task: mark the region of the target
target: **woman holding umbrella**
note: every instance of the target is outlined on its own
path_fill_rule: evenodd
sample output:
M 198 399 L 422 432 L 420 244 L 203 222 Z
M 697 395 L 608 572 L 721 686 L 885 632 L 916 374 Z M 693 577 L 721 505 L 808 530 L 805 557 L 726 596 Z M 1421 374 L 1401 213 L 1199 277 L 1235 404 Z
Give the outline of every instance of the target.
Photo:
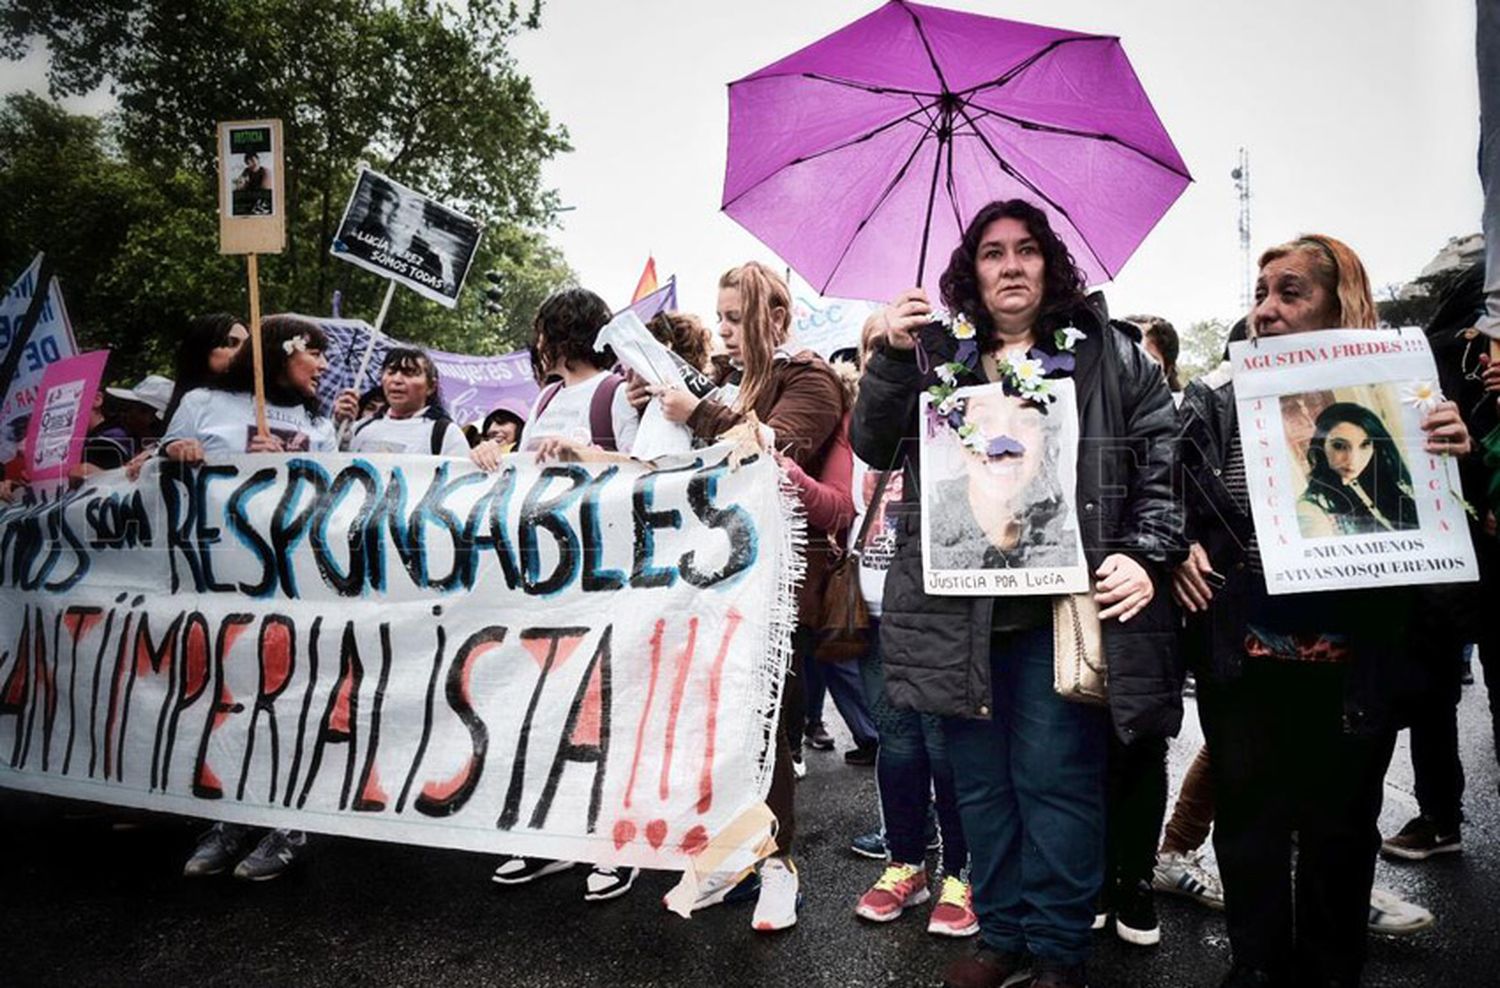
M 1234 966 L 1223 984 L 1228 988 L 1288 985 L 1357 986 L 1364 959 L 1384 779 L 1406 703 L 1421 695 L 1421 667 L 1413 659 L 1409 634 L 1415 596 L 1413 588 L 1369 589 L 1269 597 L 1251 516 L 1232 380 L 1224 376 L 1211 385 L 1195 380 L 1186 390 L 1180 418 L 1191 552 L 1174 575 L 1174 595 L 1191 614 L 1188 636 L 1196 656 L 1199 708 L 1209 749 L 1216 811 L 1214 842 L 1223 881 Z M 1374 328 L 1377 316 L 1364 266 L 1350 247 L 1331 237 L 1310 234 L 1262 253 L 1250 326 L 1252 338 L 1337 328 Z M 1461 455 L 1470 449 L 1470 438 L 1456 405 L 1444 400 L 1421 422 L 1428 453 Z M 1348 434 L 1354 453 L 1380 427 L 1371 416 Z M 1392 464 L 1382 482 L 1396 495 L 1404 469 Z M 1390 520 L 1404 517 L 1399 502 L 1380 510 Z
M 1014 198 L 987 204 L 969 222 L 939 282 L 951 325 L 935 318 L 921 290 L 909 291 L 885 311 L 884 342 L 870 362 L 855 408 L 851 435 L 857 456 L 872 464 L 894 463 L 906 438 L 918 434 L 918 395 L 964 363 L 959 385 L 1004 381 L 1015 360 L 1037 360 L 1050 376 L 1073 378 L 1080 425 L 1076 503 L 1110 666 L 1110 709 L 1068 702 L 1054 692 L 1051 598 L 930 596 L 924 589 L 916 457 L 907 449 L 902 523 L 885 590 L 882 636 L 888 695 L 895 705 L 941 715 L 971 858 L 971 875 L 982 940 L 976 953 L 949 967 L 944 982 L 955 988 L 999 988 L 1032 964 L 1038 987 L 1083 986 L 1096 896 L 1104 877 L 1105 775 L 1110 723 L 1123 739 L 1174 734 L 1181 715 L 1174 623 L 1160 583 L 1181 554 L 1179 517 L 1171 490 L 1173 404 L 1161 372 L 1124 332 L 1111 326 L 1086 304 L 1079 268 L 1039 207 Z

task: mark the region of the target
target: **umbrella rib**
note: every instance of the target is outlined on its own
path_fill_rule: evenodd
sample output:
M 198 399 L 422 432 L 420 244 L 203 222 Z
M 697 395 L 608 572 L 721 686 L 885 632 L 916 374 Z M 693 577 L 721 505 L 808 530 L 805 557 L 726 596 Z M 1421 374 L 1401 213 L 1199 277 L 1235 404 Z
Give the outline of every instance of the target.
M 902 88 L 861 83 L 853 80 L 811 72 L 803 72 L 799 74 L 804 78 L 876 94 L 891 94 L 935 98 L 941 94 Z M 780 77 L 785 77 L 789 74 L 758 76 L 756 80 Z
M 959 111 L 974 129 L 975 134 L 1003 170 L 1009 175 L 1042 199 L 1068 221 L 1079 234 L 1079 238 L 1093 256 L 1107 276 L 1112 278 L 1113 274 L 1069 213 L 1063 206 L 1023 175 L 1000 155 L 986 135 L 981 132 L 968 112 L 967 104 L 960 103 Z
M 834 146 L 796 158 L 777 168 L 721 205 L 721 210 L 726 209 L 759 186 L 785 169 L 834 153 L 868 140 L 881 133 L 913 120 L 924 113 L 927 107 L 920 104 L 916 109 L 904 115 L 865 133 Z M 932 131 L 933 125 L 924 125 L 923 139 Z
M 961 215 L 957 201 L 956 184 L 953 173 L 953 151 L 956 144 L 950 143 L 948 148 L 947 171 L 945 183 L 950 205 L 952 209 L 957 229 L 961 232 L 965 229 L 965 223 Z
M 874 215 L 890 196 L 906 174 L 927 137 L 934 131 L 929 127 L 918 139 L 907 158 L 870 209 L 860 221 L 819 289 L 819 294 L 826 293 L 839 268 L 847 257 L 857 239 Z
M 944 74 L 935 56 L 920 19 L 907 3 L 901 1 L 900 6 L 910 17 L 944 94 L 949 92 L 949 87 Z
M 1141 148 L 1114 135 L 1101 132 L 1093 132 L 1036 122 L 986 107 L 968 104 L 982 116 L 992 116 L 1011 122 L 1023 129 L 1112 143 L 1135 153 L 1169 172 L 1191 181 L 1191 176 L 1182 169 Z
M 1053 52 L 1063 45 L 1076 42 L 1099 41 L 1118 41 L 1118 37 L 1110 36 L 1083 35 L 1054 40 L 995 79 L 975 85 L 956 93 L 963 98 L 982 89 L 1004 86 L 1025 70 L 1031 67 L 1044 57 Z

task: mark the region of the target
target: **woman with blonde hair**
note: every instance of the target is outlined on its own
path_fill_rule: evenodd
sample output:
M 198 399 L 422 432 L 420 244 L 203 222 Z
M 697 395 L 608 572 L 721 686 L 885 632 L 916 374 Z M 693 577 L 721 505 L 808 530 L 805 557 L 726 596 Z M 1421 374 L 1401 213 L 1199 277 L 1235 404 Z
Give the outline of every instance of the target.
M 1408 635 L 1416 591 L 1412 588 L 1368 589 L 1269 597 L 1248 500 L 1244 451 L 1237 425 L 1233 381 L 1226 376 L 1211 384 L 1200 379 L 1188 385 L 1179 419 L 1191 551 L 1174 576 L 1174 595 L 1191 616 L 1187 636 L 1197 663 L 1199 708 L 1211 757 L 1216 817 L 1214 833 L 1234 963 L 1223 985 L 1358 985 L 1364 958 L 1384 778 L 1399 728 L 1422 676 Z M 1274 336 L 1336 328 L 1373 328 L 1377 318 L 1364 267 L 1350 247 L 1328 236 L 1308 235 L 1262 253 L 1250 328 L 1252 336 Z M 1469 435 L 1454 403 L 1442 402 L 1421 423 L 1428 453 L 1461 455 L 1470 449 Z
M 818 476 L 825 458 L 836 443 L 847 404 L 845 393 L 834 371 L 815 353 L 790 347 L 792 299 L 786 282 L 765 265 L 753 261 L 728 270 L 719 281 L 718 304 L 719 334 L 725 351 L 713 358 L 711 376 L 718 387 L 717 398 L 698 398 L 686 389 L 652 388 L 670 422 L 686 423 L 699 440 L 710 441 L 754 415 L 770 447 L 810 476 Z M 757 931 L 786 929 L 796 923 L 800 881 L 790 857 L 795 836 L 794 785 L 791 745 L 785 729 L 779 730 L 772 785 L 766 801 L 778 819 L 777 853 L 762 865 L 760 894 L 752 924 Z M 806 623 L 817 612 L 828 565 L 828 533 L 809 526 L 807 571 L 799 602 L 799 626 L 794 637 L 794 663 L 810 656 L 813 636 Z M 800 730 L 803 720 L 801 684 L 790 676 L 783 689 L 782 720 Z M 741 876 L 718 876 L 700 896 L 702 906 L 723 900 L 728 885 Z

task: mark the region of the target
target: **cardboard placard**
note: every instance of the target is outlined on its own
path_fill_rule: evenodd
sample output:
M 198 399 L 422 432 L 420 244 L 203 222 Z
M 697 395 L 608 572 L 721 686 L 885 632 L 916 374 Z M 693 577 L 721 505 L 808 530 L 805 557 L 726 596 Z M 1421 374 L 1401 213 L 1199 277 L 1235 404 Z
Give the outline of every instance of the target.
M 81 461 L 93 400 L 98 390 L 109 354 L 109 350 L 97 350 L 61 360 L 46 366 L 38 391 L 38 396 L 31 415 L 24 448 L 27 476 L 32 482 L 65 478 Z
M 220 252 L 224 254 L 281 253 L 284 249 L 286 216 L 284 159 L 281 121 L 276 119 L 222 122 L 218 124 L 218 144 Z

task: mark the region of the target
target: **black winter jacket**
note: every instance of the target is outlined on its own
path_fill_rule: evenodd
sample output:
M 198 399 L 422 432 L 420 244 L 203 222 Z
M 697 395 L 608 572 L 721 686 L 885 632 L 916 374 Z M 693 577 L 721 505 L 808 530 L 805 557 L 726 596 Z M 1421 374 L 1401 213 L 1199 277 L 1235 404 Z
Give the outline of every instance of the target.
M 1084 546 L 1092 570 L 1110 553 L 1124 552 L 1143 564 L 1157 584 L 1153 603 L 1125 625 L 1108 621 L 1104 634 L 1114 725 L 1121 740 L 1175 735 L 1180 725 L 1182 668 L 1178 659 L 1176 614 L 1169 598 L 1168 571 L 1182 558 L 1181 515 L 1172 491 L 1174 407 L 1161 370 L 1127 335 L 1082 305 L 1073 315 L 1073 325 L 1087 335 L 1076 344 L 1075 387 L 1079 402 L 1080 440 L 1076 499 Z M 985 719 L 991 715 L 990 650 L 994 597 L 929 596 L 923 586 L 917 444 L 918 393 L 937 382 L 934 367 L 953 359 L 959 343 L 936 322 L 918 332 L 929 370 L 919 370 L 915 352 L 883 349 L 869 360 L 850 426 L 855 454 L 878 469 L 904 458 L 906 475 L 895 556 L 886 577 L 880 635 L 888 696 L 895 706 L 940 715 Z
M 1268 597 L 1264 579 L 1249 567 L 1249 547 L 1254 528 L 1249 505 L 1234 498 L 1222 478 L 1238 427 L 1233 386 L 1226 373 L 1217 372 L 1189 383 L 1179 412 L 1180 452 L 1186 499 L 1188 539 L 1202 545 L 1215 571 L 1225 577 L 1225 585 L 1215 591 L 1208 613 L 1189 616 L 1184 642 L 1189 662 L 1202 682 L 1210 689 L 1231 684 L 1243 673 L 1247 624 L 1253 611 L 1267 607 L 1315 630 L 1347 631 L 1353 658 L 1345 688 L 1344 725 L 1348 732 L 1363 733 L 1386 731 L 1407 722 L 1407 707 L 1428 685 L 1425 669 L 1411 658 L 1409 629 L 1418 592 L 1410 588 L 1335 591 Z

